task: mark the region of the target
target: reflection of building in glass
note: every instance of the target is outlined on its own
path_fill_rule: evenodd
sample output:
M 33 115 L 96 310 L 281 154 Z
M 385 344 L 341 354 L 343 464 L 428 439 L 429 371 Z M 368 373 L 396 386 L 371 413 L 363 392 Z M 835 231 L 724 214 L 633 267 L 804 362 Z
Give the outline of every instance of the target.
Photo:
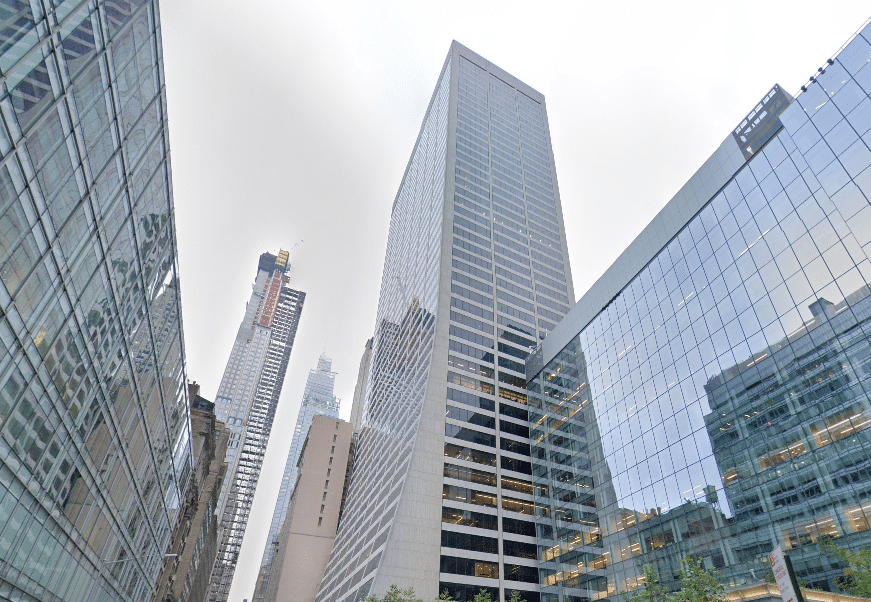
M 276 255 L 264 253 L 260 256 L 255 284 L 216 396 L 216 414 L 230 430 L 230 439 L 226 458 L 228 466 L 218 505 L 218 513 L 223 531 L 218 554 L 211 576 L 210 602 L 225 602 L 229 592 L 276 409 L 306 294 L 289 288 L 289 253 L 282 250 Z
M 542 95 L 456 42 L 451 47 L 393 207 L 371 361 L 365 384 L 362 430 L 338 535 L 317 600 L 351 601 L 369 592 L 381 596 L 391 583 L 413 588 L 429 600 L 446 588 L 457 600 L 468 601 L 481 586 L 495 592 L 498 600 L 518 589 L 529 602 L 538 600 L 534 512 L 523 361 L 533 347 L 567 311 L 573 295 L 545 105 Z
M 867 329 L 871 321 L 871 290 L 866 285 L 836 305 L 822 298 L 808 305 L 814 317 L 789 337 L 713 377 L 707 386 L 711 411 L 706 420 L 729 502 L 734 511 L 734 539 L 729 543 L 738 562 L 751 561 L 778 545 L 789 551 L 794 565 L 805 581 L 825 587 L 831 576 L 830 559 L 821 558 L 815 544 L 821 536 L 842 537 L 841 545 L 869 547 L 871 539 L 868 522 L 871 517 L 871 440 L 866 430 L 871 426 L 871 399 L 866 388 L 871 365 Z M 764 514 L 770 524 L 759 530 L 757 517 Z
M 539 549 L 539 565 L 542 586 L 570 588 L 595 593 L 604 591 L 606 586 L 605 572 L 609 551 L 603 548 L 600 521 L 609 521 L 598 509 L 609 509 L 612 522 L 629 521 L 627 513 L 615 508 L 613 488 L 593 487 L 595 483 L 610 483 L 610 475 L 595 474 L 593 467 L 607 472 L 607 464 L 600 462 L 602 455 L 594 413 L 591 409 L 589 381 L 586 362 L 577 342 L 573 341 L 550 365 L 547 377 L 529 386 L 529 418 L 531 430 L 533 475 L 536 501 L 536 527 Z M 616 552 L 630 544 L 628 536 Z
M 793 101 L 774 87 L 527 360 L 530 399 L 542 601 L 602 600 L 634 588 L 645 564 L 653 564 L 668 585 L 675 586 L 677 557 L 689 553 L 720 569 L 730 587 L 756 582 L 765 574 L 765 555 L 778 544 L 789 550 L 800 578 L 825 588 L 835 588 L 830 562 L 821 560 L 817 543 L 821 535 L 833 535 L 847 547 L 868 546 L 871 486 L 869 306 L 871 302 L 871 152 L 866 141 L 871 122 L 871 26 L 866 26 Z M 579 537 L 584 520 L 602 541 Z M 563 457 L 558 451 L 568 438 L 579 447 Z M 578 484 L 589 473 L 592 498 Z M 567 438 L 567 428 L 584 434 Z
M 322 355 L 319 359 L 317 369 L 310 371 L 306 384 L 294 431 L 270 528 L 258 578 L 255 588 L 254 601 L 259 602 L 263 599 L 273 573 L 273 558 L 283 523 L 298 475 L 297 464 L 314 416 L 322 415 L 338 419 L 340 400 L 333 395 L 336 374 L 331 371 L 332 359 Z
M 365 404 L 365 395 L 368 377 L 371 364 L 372 352 L 374 338 L 370 338 L 366 342 L 360 364 L 358 373 L 358 377 L 354 392 L 351 411 L 350 421 L 356 431 L 362 430 L 363 412 Z
M 0 461 L 0 597 L 19 600 L 134 601 L 148 600 L 193 470 L 180 313 L 160 31 L 157 2 L 100 1 L 55 3 L 4 2 L 0 10 L 0 63 L 4 82 L 0 134 Z

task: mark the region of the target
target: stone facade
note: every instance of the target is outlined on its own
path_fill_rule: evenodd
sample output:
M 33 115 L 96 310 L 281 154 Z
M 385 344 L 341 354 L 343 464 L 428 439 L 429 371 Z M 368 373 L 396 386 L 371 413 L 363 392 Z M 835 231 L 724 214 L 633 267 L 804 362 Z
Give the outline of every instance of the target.
M 152 602 L 203 602 L 208 594 L 210 573 L 217 554 L 218 525 L 215 510 L 217 506 L 219 490 L 226 471 L 225 457 L 228 441 L 228 431 L 223 423 L 216 420 L 213 403 L 199 396 L 199 384 L 189 384 L 191 404 L 191 422 L 195 469 L 169 545 L 166 551 L 166 557 L 151 598 Z

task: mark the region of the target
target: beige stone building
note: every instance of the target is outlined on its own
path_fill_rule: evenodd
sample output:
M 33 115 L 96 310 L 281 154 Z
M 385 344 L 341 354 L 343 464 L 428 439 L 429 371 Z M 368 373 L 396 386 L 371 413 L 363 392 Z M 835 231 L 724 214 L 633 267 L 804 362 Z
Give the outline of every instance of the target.
M 229 432 L 223 422 L 216 420 L 213 403 L 199 396 L 199 385 L 195 383 L 189 385 L 191 405 L 191 435 L 194 457 L 194 469 L 185 499 L 182 504 L 161 571 L 152 594 L 151 602 L 204 602 L 208 593 L 209 578 L 217 553 L 218 522 L 215 513 L 220 488 L 227 466 L 224 460 L 228 444 Z
M 315 598 L 337 532 L 349 453 L 353 434 L 353 427 L 351 423 L 324 416 L 314 416 L 298 462 L 299 474 L 282 528 L 274 561 L 279 571 L 278 577 L 271 580 L 265 598 L 266 602 L 312 602 Z

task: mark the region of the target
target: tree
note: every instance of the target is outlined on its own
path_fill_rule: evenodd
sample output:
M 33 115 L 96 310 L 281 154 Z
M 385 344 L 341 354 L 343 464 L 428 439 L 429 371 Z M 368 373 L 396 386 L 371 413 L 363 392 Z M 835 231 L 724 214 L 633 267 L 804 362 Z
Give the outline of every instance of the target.
M 526 602 L 525 599 L 524 599 L 520 597 L 520 592 L 517 590 L 513 590 L 515 591 L 512 591 L 510 596 L 508 600 L 508 602 Z
M 361 602 L 423 602 L 415 593 L 413 587 L 406 590 L 401 590 L 395 585 L 391 585 L 386 595 L 381 599 L 371 595 L 364 597 Z
M 820 548 L 822 552 L 835 558 L 848 565 L 844 571 L 844 576 L 836 581 L 838 587 L 852 595 L 867 598 L 871 597 L 871 550 L 861 548 L 855 552 L 838 545 L 829 537 L 820 538 Z
M 670 598 L 667 593 L 665 588 L 661 584 L 659 578 L 652 565 L 644 565 L 644 585 L 636 588 L 626 596 L 629 602 L 669 602 Z
M 492 598 L 490 593 L 482 588 L 475 596 L 472 602 L 492 602 Z
M 719 573 L 714 569 L 706 569 L 702 559 L 686 556 L 681 558 L 682 567 L 679 573 L 679 580 L 682 587 L 671 597 L 676 602 L 726 602 L 724 585 L 719 581 Z
M 447 589 L 444 589 L 439 595 L 436 600 L 436 602 L 454 602 L 454 600 Z
M 644 586 L 637 588 L 628 594 L 627 598 L 629 602 L 726 602 L 724 593 L 725 589 L 719 580 L 719 573 L 713 569 L 706 569 L 702 559 L 686 556 L 681 558 L 681 568 L 679 574 L 679 580 L 682 587 L 679 591 L 669 594 L 651 565 L 645 565 L 644 570 Z

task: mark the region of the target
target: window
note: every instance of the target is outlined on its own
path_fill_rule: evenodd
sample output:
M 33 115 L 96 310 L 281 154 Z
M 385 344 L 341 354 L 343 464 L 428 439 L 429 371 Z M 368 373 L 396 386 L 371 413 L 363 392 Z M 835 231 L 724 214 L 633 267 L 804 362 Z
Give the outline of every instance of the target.
M 330 453 L 333 454 L 335 453 L 335 446 L 332 446 L 331 451 Z
M 323 517 L 319 517 L 318 520 L 318 525 L 319 527 L 323 525 L 322 524 Z
M 327 489 L 329 484 L 329 480 L 326 480 L 325 483 L 324 489 Z
M 483 485 L 496 487 L 496 475 L 492 473 L 445 463 L 444 468 L 444 476 L 448 478 L 452 478 L 460 480 L 464 480 Z
M 327 497 L 327 492 L 324 492 L 323 494 L 322 501 L 325 501 Z
M 320 513 L 323 514 L 325 507 L 325 505 L 321 505 L 320 509 Z
M 337 440 L 337 435 L 334 435 L 333 440 L 333 442 L 336 442 Z
M 340 429 L 339 428 L 339 423 L 337 422 L 336 421 L 335 426 L 336 430 Z
M 327 474 L 328 477 L 331 476 L 331 469 L 329 468 L 328 467 Z
M 464 533 L 460 533 L 451 531 L 441 531 L 441 545 L 444 547 L 467 550 L 492 554 L 498 554 L 498 540 L 493 538 Z
M 469 559 L 442 555 L 440 572 L 495 579 L 499 578 L 499 567 L 498 563 L 487 562 L 473 559 Z
M 447 507 L 443 507 L 442 518 L 442 522 L 492 530 L 498 530 L 497 517 L 494 515 L 484 514 L 476 512 Z M 534 524 L 533 526 L 532 534 L 535 536 Z
M 330 457 L 329 460 L 329 465 L 332 465 L 333 461 L 333 457 Z
M 504 555 L 509 556 L 513 556 L 533 560 L 537 560 L 537 550 L 535 544 L 524 543 L 505 539 L 503 542 L 503 547 Z

